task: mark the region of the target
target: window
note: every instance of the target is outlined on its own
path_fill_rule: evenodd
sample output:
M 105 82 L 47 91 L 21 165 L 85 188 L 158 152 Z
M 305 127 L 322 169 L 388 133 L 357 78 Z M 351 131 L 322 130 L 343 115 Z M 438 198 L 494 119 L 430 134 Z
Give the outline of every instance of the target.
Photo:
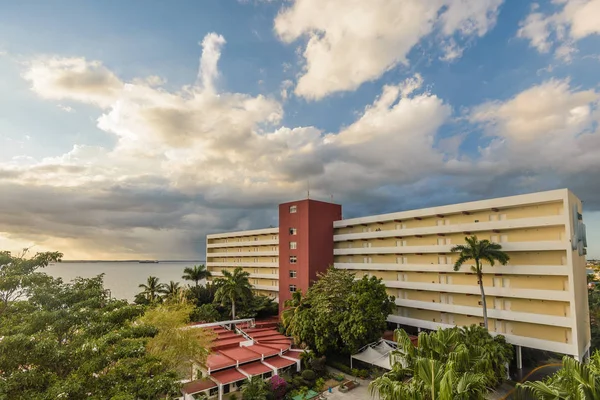
M 295 256 L 290 256 L 289 259 L 290 264 L 296 264 L 297 260 L 297 257 Z
M 296 292 L 296 285 L 289 285 L 289 289 L 291 293 Z
M 254 279 L 253 282 L 254 285 L 258 285 L 258 280 L 256 279 Z
M 296 213 L 297 211 L 297 206 L 295 205 L 293 205 L 289 207 L 289 212 L 292 213 Z
M 289 228 L 289 234 L 292 235 L 296 235 L 297 233 L 297 229 L 295 228 Z
M 292 278 L 296 278 L 297 272 L 294 270 L 290 270 L 289 273 L 289 277 Z
M 297 242 L 290 242 L 289 244 L 289 248 L 292 249 L 297 249 Z
M 254 273 L 259 273 L 259 271 L 256 267 L 254 270 Z

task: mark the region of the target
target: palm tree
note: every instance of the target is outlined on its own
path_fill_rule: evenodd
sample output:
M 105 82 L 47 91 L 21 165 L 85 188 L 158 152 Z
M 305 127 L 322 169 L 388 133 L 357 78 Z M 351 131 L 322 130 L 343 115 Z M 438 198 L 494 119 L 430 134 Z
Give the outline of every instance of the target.
M 284 304 L 286 308 L 282 311 L 281 316 L 281 321 L 287 335 L 290 335 L 293 329 L 294 322 L 296 315 L 296 311 L 300 310 L 303 300 L 302 290 L 297 291 L 292 293 L 291 299 L 286 300 Z
M 218 288 L 215 294 L 215 301 L 220 302 L 223 306 L 226 301 L 231 301 L 231 315 L 233 320 L 235 320 L 235 308 L 236 300 L 249 300 L 252 296 L 252 287 L 248 279 L 250 273 L 243 271 L 242 267 L 237 267 L 232 273 L 227 270 L 222 270 L 224 278 L 220 278 L 216 280 Z
M 142 294 L 152 303 L 159 299 L 159 293 L 162 293 L 166 285 L 159 282 L 159 277 L 149 276 L 146 284 L 141 284 L 137 287 L 143 289 Z
M 181 289 L 179 282 L 170 281 L 169 284 L 165 284 L 161 290 L 160 291 L 164 296 L 162 297 L 167 298 L 173 298 L 177 297 L 180 293 Z
M 429 333 L 422 332 L 419 336 L 418 348 L 413 345 L 407 333 L 402 330 L 395 331 L 398 349 L 391 353 L 392 370 L 375 380 L 368 386 L 372 395 L 377 394 L 380 399 L 387 400 L 413 399 L 422 400 L 483 399 L 489 388 L 497 384 L 503 375 L 503 371 L 492 364 L 490 358 L 504 360 L 503 355 L 507 352 L 510 357 L 510 346 L 501 341 L 497 343 L 485 329 L 475 326 L 468 329 L 457 328 L 443 329 Z M 473 342 L 468 341 L 470 337 L 478 338 Z
M 181 278 L 185 280 L 194 281 L 196 288 L 199 284 L 199 281 L 211 277 L 211 273 L 206 268 L 204 264 L 196 265 L 192 267 L 186 267 L 184 270 L 184 274 Z
M 243 386 L 241 390 L 242 396 L 242 400 L 263 400 L 267 398 L 269 391 L 266 383 L 261 376 L 253 376 L 246 381 Z
M 501 244 L 493 243 L 487 240 L 483 240 L 479 241 L 476 236 L 465 237 L 466 245 L 459 245 L 452 247 L 451 252 L 461 254 L 454 265 L 454 271 L 459 271 L 463 264 L 470 260 L 475 261 L 475 266 L 471 268 L 477 274 L 477 278 L 480 289 L 482 301 L 484 324 L 485 328 L 488 329 L 487 307 L 483 283 L 482 268 L 482 261 L 487 261 L 493 267 L 496 261 L 505 266 L 509 260 L 509 256 L 501 250 Z
M 564 356 L 562 362 L 562 369 L 544 381 L 530 382 L 526 382 L 517 386 L 519 392 L 525 392 L 537 399 L 544 400 L 548 399 L 557 400 L 575 400 L 600 399 L 600 352 L 596 350 L 587 363 L 583 363 L 576 360 L 569 356 Z

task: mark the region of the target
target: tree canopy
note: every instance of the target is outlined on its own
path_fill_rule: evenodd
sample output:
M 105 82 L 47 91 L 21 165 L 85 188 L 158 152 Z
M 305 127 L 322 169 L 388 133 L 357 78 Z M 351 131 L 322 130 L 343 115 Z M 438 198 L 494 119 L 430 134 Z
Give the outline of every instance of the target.
M 527 382 L 518 385 L 519 392 L 526 392 L 535 399 L 544 400 L 575 400 L 600 399 L 600 352 L 596 351 L 588 361 L 583 363 L 576 360 L 569 356 L 564 356 L 562 362 L 563 366 L 561 370 L 541 382 Z
M 144 313 L 143 307 L 108 298 L 101 276 L 89 279 L 76 278 L 71 284 L 46 276 L 44 280 L 29 288 L 29 300 L 11 303 L 0 321 L 0 398 L 9 400 L 26 398 L 33 400 L 68 399 L 155 399 L 178 394 L 178 375 L 165 363 L 145 350 L 148 340 L 158 333 L 157 327 L 133 323 Z
M 468 328 L 441 329 L 430 333 L 422 332 L 418 338 L 418 347 L 414 346 L 408 334 L 402 330 L 395 331 L 399 349 L 392 353 L 393 366 L 391 371 L 373 381 L 369 387 L 371 393 L 383 400 L 395 400 L 404 399 L 427 400 L 484 399 L 489 390 L 498 385 L 506 374 L 505 365 L 512 358 L 512 348 L 501 336 L 493 337 L 484 328 L 473 326 Z
M 252 297 L 252 287 L 249 281 L 249 273 L 244 271 L 241 267 L 237 267 L 233 272 L 226 270 L 222 271 L 224 277 L 216 280 L 217 289 L 215 293 L 215 301 L 223 304 L 228 301 L 231 306 L 231 318 L 236 319 L 236 301 L 249 301 Z
M 192 281 L 194 282 L 196 287 L 199 286 L 200 281 L 207 278 L 211 276 L 211 272 L 206 269 L 205 265 L 196 265 L 192 267 L 186 267 L 183 274 L 182 279 Z
M 364 345 L 381 338 L 386 326 L 386 318 L 394 309 L 394 296 L 388 296 L 381 279 L 374 277 L 364 277 L 356 281 L 353 273 L 343 270 L 330 268 L 325 274 L 320 274 L 318 279 L 308 290 L 305 296 L 296 295 L 286 305 L 294 310 L 285 312 L 284 329 L 295 338 L 296 342 L 303 343 L 320 354 L 336 352 L 347 353 L 354 352 Z

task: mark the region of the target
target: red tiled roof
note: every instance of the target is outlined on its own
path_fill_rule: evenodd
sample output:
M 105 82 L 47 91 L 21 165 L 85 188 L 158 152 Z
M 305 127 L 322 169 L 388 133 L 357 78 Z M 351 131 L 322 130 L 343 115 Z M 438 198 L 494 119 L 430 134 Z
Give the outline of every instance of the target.
M 246 348 L 259 354 L 267 357 L 270 356 L 274 355 L 279 354 L 279 350 L 272 347 L 254 344 L 255 345 L 247 346 Z
M 285 359 L 279 356 L 275 356 L 264 360 L 264 362 L 270 365 L 279 369 L 282 368 L 288 367 L 288 366 L 296 364 L 296 362 L 292 360 Z
M 183 394 L 192 394 L 209 389 L 216 387 L 218 385 L 209 379 L 203 379 L 199 380 L 193 381 L 184 384 L 181 390 Z
M 209 355 L 207 361 L 207 367 L 212 370 L 216 370 L 229 367 L 236 365 L 236 361 L 218 352 Z
M 279 334 L 273 334 L 273 335 L 256 338 L 256 340 L 260 342 L 260 341 L 277 340 L 284 339 L 282 340 L 289 339 L 289 338 L 283 335 Z
M 240 363 L 248 362 L 251 361 L 256 360 L 261 358 L 261 355 L 244 347 L 234 347 L 236 348 L 231 348 L 220 350 L 221 353 L 234 360 L 236 360 Z
M 233 347 L 238 347 L 240 342 L 246 341 L 245 337 L 239 336 L 234 338 L 229 338 L 221 340 L 215 340 L 212 344 L 212 348 L 216 350 L 224 349 L 225 348 L 235 346 Z
M 211 378 L 214 379 L 224 385 L 230 383 L 238 381 L 247 379 L 247 377 L 235 369 L 231 368 L 233 369 L 228 369 L 211 374 Z
M 291 347 L 291 343 L 279 343 L 261 342 L 260 345 L 267 347 L 269 347 L 280 350 L 286 350 L 290 348 Z
M 218 340 L 221 340 L 229 338 L 237 337 L 239 336 L 237 333 L 229 331 L 225 332 L 218 332 L 217 334 Z
M 304 352 L 302 351 L 289 351 L 285 353 L 284 352 L 284 356 L 296 359 L 300 359 L 300 355 Z
M 257 338 L 268 336 L 279 335 L 281 334 L 277 331 L 272 329 L 269 329 L 265 330 L 250 332 L 245 332 L 254 339 L 259 339 Z
M 239 369 L 244 371 L 246 373 L 253 376 L 263 374 L 268 372 L 272 372 L 272 369 L 259 361 L 255 361 L 257 362 L 250 363 L 239 367 Z

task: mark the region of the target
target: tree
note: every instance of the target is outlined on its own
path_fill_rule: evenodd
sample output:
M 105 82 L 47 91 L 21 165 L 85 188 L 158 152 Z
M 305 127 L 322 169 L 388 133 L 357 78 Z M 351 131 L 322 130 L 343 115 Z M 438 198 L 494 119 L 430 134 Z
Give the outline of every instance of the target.
M 4 313 L 9 303 L 21 298 L 22 296 L 27 295 L 30 286 L 41 279 L 47 275 L 36 272 L 40 268 L 46 267 L 49 263 L 61 261 L 63 254 L 58 252 L 51 252 L 37 253 L 32 258 L 27 258 L 28 249 L 26 249 L 20 254 L 14 257 L 10 251 L 0 251 L 0 316 Z
M 465 237 L 466 245 L 459 245 L 452 247 L 451 252 L 460 254 L 454 266 L 454 271 L 459 271 L 463 264 L 470 260 L 474 260 L 475 266 L 471 268 L 476 274 L 481 294 L 484 323 L 485 328 L 488 329 L 487 305 L 486 300 L 483 283 L 482 265 L 482 261 L 487 261 L 493 267 L 496 261 L 505 266 L 509 260 L 509 256 L 501 250 L 501 244 L 493 243 L 487 240 L 483 240 L 479 241 L 476 236 Z
M 218 285 L 208 282 L 203 286 L 192 286 L 186 291 L 189 300 L 196 304 L 197 307 L 201 306 L 205 304 L 213 303 L 216 290 Z
M 504 364 L 512 357 L 511 347 L 502 339 L 493 338 L 484 328 L 474 326 L 467 328 L 442 329 L 429 333 L 422 332 L 419 336 L 418 347 L 414 346 L 408 334 L 402 330 L 397 330 L 395 333 L 399 348 L 391 354 L 392 370 L 372 382 L 369 387 L 372 395 L 377 394 L 381 400 L 411 399 L 426 400 L 483 399 L 490 389 L 498 384 L 505 375 Z
M 61 279 L 54 279 L 47 276 L 29 287 L 27 300 L 12 302 L 0 320 L 0 398 L 8 400 L 28 399 L 33 400 L 66 399 L 152 399 L 179 396 L 178 375 L 163 362 L 145 351 L 146 342 L 158 333 L 156 327 L 133 323 L 144 313 L 144 308 L 120 300 L 110 299 L 100 276 L 88 279 L 77 278 L 71 283 L 63 283 Z
M 195 286 L 198 287 L 200 281 L 207 278 L 212 276 L 210 272 L 206 269 L 205 265 L 196 265 L 192 267 L 186 267 L 184 270 L 184 274 L 182 277 L 182 279 L 196 282 L 195 283 Z
M 283 326 L 286 327 L 286 334 L 291 336 L 291 330 L 295 324 L 296 313 L 298 312 L 304 298 L 301 290 L 292 293 L 292 297 L 285 301 L 284 305 L 285 309 L 281 312 L 281 321 Z
M 224 278 L 216 279 L 218 288 L 215 294 L 215 301 L 223 303 L 226 302 L 230 302 L 231 306 L 231 316 L 234 321 L 236 317 L 236 311 L 235 309 L 237 300 L 246 301 L 252 298 L 252 288 L 249 282 L 249 273 L 244 271 L 238 266 L 232 273 L 226 270 L 222 271 Z
M 354 275 L 347 271 L 330 268 L 325 274 L 319 274 L 319 279 L 308 290 L 306 296 L 296 295 L 287 305 L 291 308 L 284 312 L 283 326 L 287 333 L 293 336 L 297 343 L 303 343 L 320 354 L 336 352 L 347 354 L 355 351 L 364 345 L 381 337 L 384 330 L 387 316 L 392 312 L 394 305 L 394 296 L 388 296 L 381 279 L 365 277 L 356 281 Z
M 517 385 L 518 391 L 527 393 L 537 399 L 544 400 L 550 399 L 555 400 L 575 400 L 600 399 L 600 352 L 596 351 L 586 364 L 576 360 L 569 356 L 564 356 L 562 362 L 563 368 L 543 381 L 533 382 L 527 382 Z
M 166 285 L 159 282 L 159 277 L 149 276 L 147 280 L 146 284 L 140 284 L 138 287 L 144 290 L 140 294 L 146 298 L 151 304 L 161 299 L 159 294 L 164 292 Z
M 169 284 L 162 286 L 164 287 L 160 290 L 163 295 L 164 299 L 174 298 L 178 297 L 181 293 L 182 288 L 181 288 L 179 283 L 178 282 L 170 281 Z
M 198 307 L 193 311 L 192 316 L 193 320 L 195 321 L 207 323 L 215 322 L 221 320 L 221 315 L 219 311 L 214 304 L 203 304 L 202 306 Z
M 177 371 L 180 377 L 187 377 L 193 380 L 195 367 L 204 367 L 209 353 L 210 344 L 214 338 L 212 332 L 198 328 L 184 328 L 190 320 L 190 315 L 193 309 L 191 305 L 179 303 L 180 304 L 164 304 L 148 310 L 139 320 L 142 324 L 157 327 L 158 333 L 149 340 L 146 346 L 147 351 L 161 360 L 171 369 Z
M 242 400 L 265 400 L 269 392 L 267 383 L 263 380 L 261 376 L 254 376 L 246 380 L 241 390 L 242 394 Z

